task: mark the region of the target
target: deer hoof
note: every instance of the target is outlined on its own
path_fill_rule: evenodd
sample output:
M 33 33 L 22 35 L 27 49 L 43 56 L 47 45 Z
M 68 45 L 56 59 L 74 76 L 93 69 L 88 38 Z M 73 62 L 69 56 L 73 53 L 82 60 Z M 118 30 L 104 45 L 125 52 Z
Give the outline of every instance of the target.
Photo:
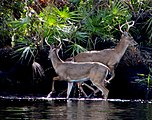
M 47 96 L 47 98 L 54 97 L 56 96 L 53 94 L 57 93 L 55 91 L 51 91 Z
M 103 95 L 103 99 L 107 100 L 108 96 L 109 95 Z

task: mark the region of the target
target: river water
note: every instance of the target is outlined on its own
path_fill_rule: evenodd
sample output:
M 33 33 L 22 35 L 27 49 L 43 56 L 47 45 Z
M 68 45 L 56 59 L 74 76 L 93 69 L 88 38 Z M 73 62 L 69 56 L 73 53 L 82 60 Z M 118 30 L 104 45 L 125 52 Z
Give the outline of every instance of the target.
M 99 99 L 86 99 L 88 100 L 82 99 L 72 99 L 68 101 L 64 99 L 56 99 L 36 98 L 31 98 L 25 97 L 27 98 L 7 97 L 0 97 L 0 120 L 8 119 L 9 120 L 18 120 L 22 119 L 23 120 L 152 120 L 152 102 L 148 101 L 136 100 L 128 100 L 110 99 L 106 101 Z

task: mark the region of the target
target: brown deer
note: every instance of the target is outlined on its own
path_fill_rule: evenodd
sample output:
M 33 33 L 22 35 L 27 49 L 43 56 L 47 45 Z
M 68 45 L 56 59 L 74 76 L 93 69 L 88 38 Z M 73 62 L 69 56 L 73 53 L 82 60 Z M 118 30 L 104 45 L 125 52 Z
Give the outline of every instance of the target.
M 62 80 L 66 81 L 70 83 L 75 82 L 80 82 L 84 81 L 91 80 L 91 81 L 102 93 L 104 99 L 107 99 L 109 91 L 104 85 L 104 83 L 108 74 L 110 70 L 107 66 L 101 63 L 95 62 L 65 62 L 61 60 L 58 54 L 59 51 L 61 46 L 61 41 L 60 44 L 55 48 L 54 48 L 49 44 L 48 43 L 46 38 L 45 40 L 46 44 L 50 46 L 50 49 L 48 58 L 50 58 L 54 69 L 55 69 L 55 71 L 59 76 L 54 78 L 53 80 L 52 87 L 52 91 L 48 94 L 48 98 L 51 95 L 54 90 L 54 81 L 57 80 Z M 67 98 L 69 98 L 69 93 L 71 92 L 71 88 L 68 87 L 67 94 Z
M 73 57 L 73 61 L 78 62 L 99 62 L 104 64 L 109 67 L 112 74 L 112 75 L 108 82 L 107 80 L 108 84 L 110 81 L 111 80 L 115 77 L 115 69 L 120 61 L 125 52 L 129 45 L 133 45 L 131 46 L 137 45 L 137 44 L 131 36 L 129 36 L 128 32 L 131 26 L 132 27 L 134 25 L 134 21 L 129 21 L 131 22 L 126 22 L 126 23 L 120 26 L 119 27 L 120 31 L 122 34 L 120 41 L 115 47 L 116 48 L 110 49 L 106 49 L 99 51 L 88 51 L 80 53 Z M 81 82 L 82 83 L 78 84 L 80 89 L 85 96 L 86 98 L 86 95 L 83 90 L 81 84 L 83 83 Z M 128 26 L 126 30 L 126 31 L 123 32 L 122 27 L 124 26 L 126 25 Z M 68 84 L 69 87 L 73 87 L 71 85 L 73 84 Z M 93 90 L 93 88 L 87 85 L 87 87 L 88 87 Z M 86 85 L 85 83 L 84 85 Z

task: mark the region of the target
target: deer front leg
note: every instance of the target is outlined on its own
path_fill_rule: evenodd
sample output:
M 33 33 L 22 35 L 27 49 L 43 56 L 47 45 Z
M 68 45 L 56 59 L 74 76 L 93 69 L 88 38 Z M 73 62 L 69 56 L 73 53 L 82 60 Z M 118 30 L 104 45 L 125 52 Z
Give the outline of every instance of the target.
M 73 86 L 73 82 L 68 82 L 68 89 L 67 89 L 67 98 L 69 98 Z M 82 83 L 80 82 L 80 83 L 79 82 L 77 83 L 78 87 L 80 90 L 83 93 L 85 97 L 88 97 L 87 94 L 84 91 L 82 87 Z M 89 85 L 86 85 L 86 86 L 90 87 Z M 91 88 L 93 88 L 91 87 Z
M 67 94 L 67 98 L 68 100 L 73 86 L 73 82 L 68 82 Z
M 68 82 L 67 97 L 68 100 L 69 97 L 73 86 L 73 82 Z M 81 85 L 79 84 L 81 83 L 77 83 L 78 85 L 78 87 L 84 95 L 86 98 L 87 96 L 87 95 L 84 91 Z
M 55 80 L 60 80 L 60 77 L 58 75 L 57 77 L 53 77 L 52 85 L 52 89 L 50 93 L 47 95 L 47 98 L 51 97 L 53 93 L 54 92 L 55 92 L 54 84 Z
M 47 98 L 52 97 L 52 95 L 54 91 L 54 83 L 55 81 L 53 79 L 52 84 L 52 88 L 51 92 L 47 95 Z

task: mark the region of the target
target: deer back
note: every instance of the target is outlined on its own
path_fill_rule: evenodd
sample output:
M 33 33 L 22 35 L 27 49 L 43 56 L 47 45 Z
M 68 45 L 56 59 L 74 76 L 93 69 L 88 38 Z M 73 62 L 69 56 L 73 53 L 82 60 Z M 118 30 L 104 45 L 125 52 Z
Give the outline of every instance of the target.
M 99 62 L 107 65 L 109 59 L 115 54 L 113 49 L 103 49 L 105 50 L 97 51 L 89 51 L 80 53 L 74 57 L 74 61 L 79 62 Z

